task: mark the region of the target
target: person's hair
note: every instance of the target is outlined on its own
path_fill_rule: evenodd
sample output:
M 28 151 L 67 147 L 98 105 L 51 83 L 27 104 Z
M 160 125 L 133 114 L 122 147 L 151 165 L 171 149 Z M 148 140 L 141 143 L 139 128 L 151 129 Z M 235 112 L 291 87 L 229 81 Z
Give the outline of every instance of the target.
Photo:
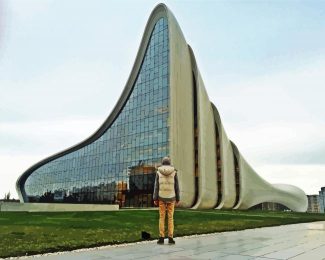
M 164 157 L 162 160 L 162 165 L 171 165 L 170 158 L 168 157 Z

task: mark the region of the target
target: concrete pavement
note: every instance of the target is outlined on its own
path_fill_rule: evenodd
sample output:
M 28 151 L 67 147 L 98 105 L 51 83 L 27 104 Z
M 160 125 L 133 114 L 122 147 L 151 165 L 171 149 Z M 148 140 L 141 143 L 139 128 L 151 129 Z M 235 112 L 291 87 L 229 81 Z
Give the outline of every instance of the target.
M 37 256 L 37 258 L 51 260 L 56 259 L 71 260 L 94 259 L 98 260 L 107 259 L 185 259 L 218 259 L 225 260 L 248 259 L 255 259 L 259 260 L 274 259 L 311 260 L 325 259 L 325 221 L 317 222 L 287 225 L 282 226 L 251 229 L 239 231 L 216 233 L 212 234 L 175 238 L 176 245 L 167 245 L 167 238 L 164 245 L 157 245 L 155 241 L 149 241 L 132 244 L 128 244 L 116 246 L 107 246 L 94 249 L 85 249 L 77 251 Z

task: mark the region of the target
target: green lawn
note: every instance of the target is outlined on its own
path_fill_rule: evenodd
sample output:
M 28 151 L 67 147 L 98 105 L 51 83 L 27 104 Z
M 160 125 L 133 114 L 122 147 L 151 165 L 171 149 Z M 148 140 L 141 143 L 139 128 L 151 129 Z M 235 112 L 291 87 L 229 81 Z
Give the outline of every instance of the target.
M 158 237 L 158 210 L 124 210 L 113 212 L 85 212 L 43 213 L 9 212 L 0 212 L 0 257 L 28 255 L 40 253 L 51 252 L 103 245 L 137 241 L 141 240 L 141 231 L 146 231 L 150 233 L 153 239 Z M 175 237 L 184 235 L 215 232 L 261 227 L 295 223 L 325 220 L 325 214 L 315 214 L 284 212 L 248 211 L 232 211 L 210 210 L 198 211 L 178 209 L 175 212 Z

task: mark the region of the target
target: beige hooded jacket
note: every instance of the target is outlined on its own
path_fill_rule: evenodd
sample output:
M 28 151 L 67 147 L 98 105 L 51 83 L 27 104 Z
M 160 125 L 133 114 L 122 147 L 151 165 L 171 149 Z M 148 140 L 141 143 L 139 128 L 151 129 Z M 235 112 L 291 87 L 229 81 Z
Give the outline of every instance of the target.
M 169 165 L 163 165 L 158 168 L 156 176 L 154 190 L 153 199 L 156 200 L 161 200 L 167 202 L 176 201 L 174 200 L 179 201 L 180 200 L 179 191 L 179 187 L 177 173 L 176 169 L 173 166 Z

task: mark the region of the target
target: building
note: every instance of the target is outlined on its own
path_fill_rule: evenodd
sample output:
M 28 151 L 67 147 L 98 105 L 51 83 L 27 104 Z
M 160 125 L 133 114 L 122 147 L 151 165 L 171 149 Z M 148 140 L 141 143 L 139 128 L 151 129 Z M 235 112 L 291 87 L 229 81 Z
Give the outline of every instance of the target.
M 307 212 L 312 213 L 319 213 L 320 211 L 319 195 L 307 195 L 308 203 L 308 205 Z
M 197 209 L 246 209 L 264 202 L 274 202 L 282 204 L 295 211 L 307 211 L 307 199 L 305 194 L 299 187 L 283 184 L 271 184 L 260 177 L 246 161 L 234 143 L 230 141 L 222 124 L 220 115 L 216 107 L 209 99 L 191 47 L 187 43 L 178 23 L 169 9 L 163 4 L 159 4 L 150 15 L 130 76 L 119 100 L 111 113 L 99 129 L 87 139 L 76 145 L 42 160 L 25 171 L 16 183 L 21 202 L 38 201 L 46 193 L 52 201 L 57 197 L 62 202 L 74 201 L 74 203 L 116 203 L 130 207 L 151 207 L 153 167 L 156 167 L 164 156 L 169 156 L 177 169 L 180 186 L 181 207 Z M 146 166 L 150 173 L 138 167 Z
M 320 191 L 319 192 L 319 201 L 320 211 L 318 212 L 322 213 L 325 213 L 325 187 L 322 187 Z
M 252 210 L 260 210 L 277 211 L 290 211 L 290 209 L 283 205 L 278 203 L 270 202 L 264 202 L 259 204 L 258 204 L 250 208 Z
M 156 167 L 151 165 L 140 165 L 138 166 L 134 166 L 129 169 L 129 188 L 127 192 L 128 196 L 127 195 L 128 200 L 126 206 L 132 206 L 130 205 L 141 207 L 154 207 L 153 198 L 152 194 L 154 190 L 154 185 L 156 173 Z M 138 205 L 134 204 L 138 202 Z M 134 201 L 133 203 L 132 198 Z

